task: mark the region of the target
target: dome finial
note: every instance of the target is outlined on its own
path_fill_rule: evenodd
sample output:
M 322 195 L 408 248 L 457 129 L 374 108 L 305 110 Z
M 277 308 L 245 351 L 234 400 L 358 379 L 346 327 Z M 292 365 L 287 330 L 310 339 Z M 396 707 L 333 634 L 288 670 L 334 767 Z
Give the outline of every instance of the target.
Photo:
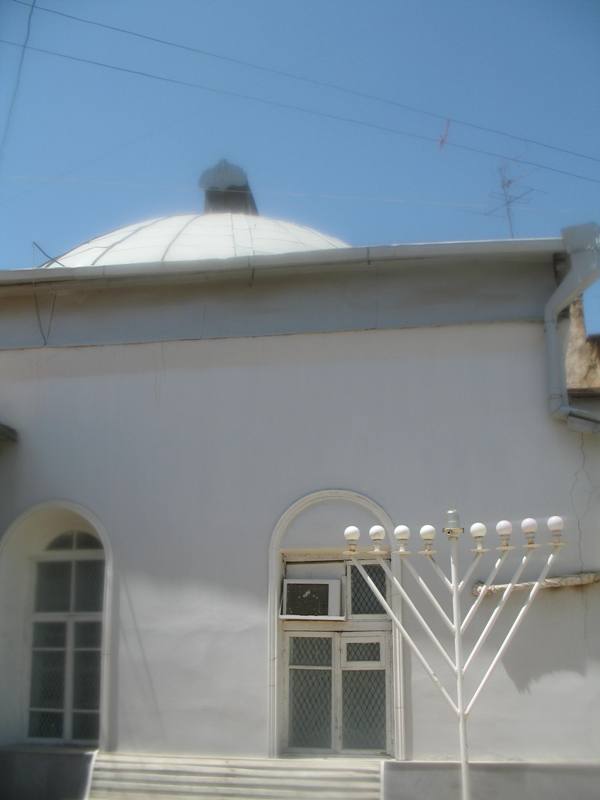
M 199 187 L 205 191 L 205 213 L 221 213 L 226 212 L 258 215 L 256 205 L 245 171 L 240 167 L 223 159 L 214 166 L 204 171 L 199 180 Z

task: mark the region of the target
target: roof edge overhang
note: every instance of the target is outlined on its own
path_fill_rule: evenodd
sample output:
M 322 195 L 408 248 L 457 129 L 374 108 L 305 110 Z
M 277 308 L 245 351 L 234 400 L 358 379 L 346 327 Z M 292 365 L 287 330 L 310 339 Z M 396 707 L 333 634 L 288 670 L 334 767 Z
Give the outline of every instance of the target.
M 0 270 L 0 290 L 41 284 L 66 285 L 93 282 L 112 285 L 124 282 L 151 280 L 167 282 L 198 278 L 212 279 L 247 272 L 286 271 L 342 270 L 349 267 L 371 267 L 393 262 L 437 261 L 447 259 L 492 259 L 503 258 L 567 256 L 562 237 L 545 238 L 418 243 L 364 247 L 352 247 L 327 250 L 270 255 L 241 256 L 232 258 L 101 266 L 40 268 Z

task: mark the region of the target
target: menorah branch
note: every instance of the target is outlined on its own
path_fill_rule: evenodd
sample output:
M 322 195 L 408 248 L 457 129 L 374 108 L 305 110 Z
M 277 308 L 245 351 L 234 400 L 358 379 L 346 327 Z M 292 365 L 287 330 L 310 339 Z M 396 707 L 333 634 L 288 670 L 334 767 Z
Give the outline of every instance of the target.
M 492 661 L 473 696 L 467 706 L 465 713 L 468 715 L 496 666 L 502 657 L 526 614 L 532 604 L 558 553 L 558 546 L 555 546 L 546 563 L 538 579 L 534 584 L 529 594 L 527 599 L 517 615 L 502 644 L 496 653 Z
M 403 563 L 430 601 L 451 633 L 454 633 L 454 627 L 452 622 L 449 618 L 437 599 L 423 578 L 418 573 L 416 569 L 408 559 L 403 559 Z
M 475 553 L 470 565 L 458 585 L 458 592 L 462 593 L 464 589 L 471 577 L 473 573 L 478 565 L 481 558 L 484 552 L 485 551 L 481 550 Z
M 425 554 L 434 570 L 442 582 L 451 594 L 453 589 L 451 581 L 447 577 L 432 555 L 428 555 L 426 551 Z
M 384 571 L 386 575 L 413 613 L 416 618 L 431 641 L 441 654 L 454 673 L 456 673 L 456 666 L 443 645 L 435 635 L 430 627 L 419 611 L 406 591 L 398 579 L 393 574 L 388 564 L 378 557 L 377 562 Z
M 433 682 L 437 687 L 455 713 L 457 713 L 457 706 L 420 650 L 397 616 L 396 616 L 385 598 L 367 572 L 362 564 L 355 558 L 351 556 L 351 562 L 357 569 L 393 623 L 397 627 L 403 638 L 419 660 Z
M 521 575 L 532 555 L 532 550 L 528 550 L 522 558 L 498 604 L 490 617 L 472 650 L 464 665 L 464 672 L 466 672 L 493 629 L 513 590 L 516 583 Z
M 493 581 L 497 575 L 508 554 L 508 550 L 504 550 L 500 556 L 496 561 L 486 580 L 481 586 L 481 590 L 469 609 L 461 625 L 461 633 L 464 633 L 475 615 L 479 606 L 483 600 Z

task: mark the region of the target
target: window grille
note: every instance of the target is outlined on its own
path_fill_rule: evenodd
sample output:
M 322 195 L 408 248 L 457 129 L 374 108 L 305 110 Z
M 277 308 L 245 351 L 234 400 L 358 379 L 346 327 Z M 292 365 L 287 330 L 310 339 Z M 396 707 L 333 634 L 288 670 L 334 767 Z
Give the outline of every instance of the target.
M 329 632 L 316 635 L 289 633 L 288 639 L 288 744 L 291 749 L 324 750 L 335 752 L 357 750 L 385 752 L 388 748 L 388 711 L 386 702 L 388 677 L 385 655 L 387 651 L 385 633 L 341 633 Z
M 374 595 L 371 589 L 355 566 L 350 566 L 350 606 L 352 615 L 381 615 L 385 614 L 384 610 Z M 375 564 L 368 564 L 363 567 L 369 576 L 383 595 L 386 596 L 386 576 L 382 567 Z
M 349 642 L 346 646 L 346 660 L 350 662 L 379 662 L 381 657 L 380 650 L 380 642 Z
M 332 640 L 330 636 L 315 637 L 307 636 L 290 636 L 289 663 L 289 743 L 291 747 L 323 749 L 329 749 L 331 745 L 332 673 Z
M 332 640 L 328 637 L 292 637 L 291 643 L 290 666 L 331 666 L 332 662 Z
M 330 669 L 293 669 L 290 673 L 290 747 L 323 748 L 328 750 L 331 746 L 331 711 L 332 677 Z
M 342 739 L 344 749 L 375 749 L 384 750 L 386 746 L 386 683 L 384 670 L 344 670 L 342 677 L 342 714 L 343 718 Z

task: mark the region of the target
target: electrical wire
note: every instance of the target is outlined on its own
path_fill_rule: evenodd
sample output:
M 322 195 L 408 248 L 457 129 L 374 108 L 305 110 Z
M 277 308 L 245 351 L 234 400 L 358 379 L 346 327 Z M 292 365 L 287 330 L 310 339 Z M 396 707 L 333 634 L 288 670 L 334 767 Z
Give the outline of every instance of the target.
M 27 50 L 79 63 L 83 63 L 123 73 L 171 84 L 258 103 L 269 106 L 283 109 L 353 125 L 380 132 L 438 144 L 439 140 L 437 137 L 416 133 L 355 118 L 312 109 L 297 105 L 226 89 L 220 89 L 203 84 L 159 75 L 141 70 L 119 66 L 104 62 L 71 55 L 48 49 L 28 45 Z M 593 183 L 600 184 L 600 179 L 529 160 L 454 142 L 447 142 L 444 146 L 464 151 L 534 167 L 557 174 Z M 17 43 L 0 38 L 0 43 L 15 47 L 22 47 Z
M 34 12 L 37 0 L 33 0 L 32 4 L 27 4 L 30 10 L 28 15 L 27 22 L 26 33 L 24 38 L 17 68 L 17 73 L 14 86 L 0 143 L 0 166 L 2 162 L 5 147 L 8 137 L 19 91 L 25 55 L 31 32 L 32 17 Z
M 411 197 L 398 197 L 387 195 L 370 195 L 335 193 L 301 192 L 277 189 L 261 186 L 261 194 L 267 196 L 279 196 L 297 199 L 306 199 L 361 202 L 411 206 L 426 206 L 473 211 L 479 210 L 483 214 L 489 204 L 479 202 L 452 202 Z M 85 177 L 73 178 L 60 174 L 45 176 L 37 175 L 31 176 L 23 175 L 7 176 L 8 180 L 22 181 L 37 184 L 79 183 L 111 187 L 144 187 L 155 186 L 166 187 L 187 193 L 189 187 L 170 181 L 142 180 Z M 35 241 L 34 244 L 38 249 L 43 250 Z M 230 194 L 237 191 L 229 189 Z M 44 253 L 51 260 L 51 255 Z M 245 193 L 246 189 L 239 192 Z
M 519 142 L 533 145 L 567 155 L 600 163 L 600 158 L 569 149 L 550 144 L 537 139 L 527 137 L 414 106 L 389 98 L 362 91 L 343 85 L 263 65 L 165 39 L 118 26 L 108 24 L 38 5 L 38 10 L 84 24 L 97 27 L 155 43 L 272 74 L 370 100 L 389 105 L 456 125 L 467 127 L 482 132 L 512 139 Z M 30 3 L 19 0 L 12 1 L 26 7 L 30 7 Z
M 162 126 L 127 139 L 122 141 L 90 159 L 81 162 L 53 176 L 37 176 L 36 181 L 42 183 L 56 183 L 72 175 L 78 171 L 85 168 L 96 164 L 123 149 L 147 140 L 155 136 L 160 135 L 180 124 L 178 120 Z M 5 207 L 11 207 L 13 200 L 32 190 L 27 188 L 12 195 L 7 199 L 0 201 L 0 208 Z M 19 176 L 6 176 L 4 180 L 19 180 Z

